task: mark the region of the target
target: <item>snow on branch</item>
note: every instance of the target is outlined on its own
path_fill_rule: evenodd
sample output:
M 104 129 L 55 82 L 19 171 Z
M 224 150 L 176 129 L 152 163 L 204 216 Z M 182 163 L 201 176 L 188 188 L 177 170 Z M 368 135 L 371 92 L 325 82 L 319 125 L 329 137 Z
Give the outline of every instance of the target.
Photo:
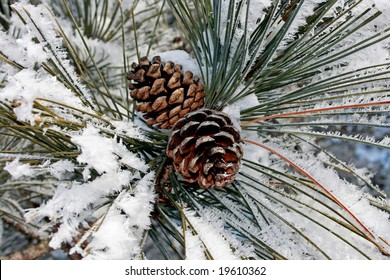
M 206 208 L 201 210 L 198 215 L 194 212 L 189 210 L 184 210 L 184 214 L 188 220 L 187 229 L 184 235 L 191 237 L 186 241 L 190 243 L 186 247 L 186 253 L 187 259 L 195 258 L 196 259 L 202 259 L 207 258 L 217 260 L 237 260 L 253 256 L 253 248 L 239 240 L 239 239 L 224 229 L 224 224 L 225 220 L 221 214 L 216 209 L 210 208 Z
M 85 251 L 89 252 L 84 259 L 139 259 L 143 258 L 143 246 L 145 231 L 148 230 L 151 224 L 150 218 L 150 214 L 152 210 L 155 197 L 153 187 L 154 173 L 149 173 L 139 181 L 133 191 L 122 191 L 114 202 L 97 231 L 92 234 L 93 239 Z

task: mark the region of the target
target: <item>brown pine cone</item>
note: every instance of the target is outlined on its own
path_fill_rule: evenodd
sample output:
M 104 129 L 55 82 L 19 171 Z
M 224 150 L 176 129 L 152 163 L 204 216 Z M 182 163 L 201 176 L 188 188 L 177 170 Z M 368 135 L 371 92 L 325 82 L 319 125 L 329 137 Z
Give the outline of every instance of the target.
M 239 143 L 240 139 L 240 134 L 238 129 L 234 127 L 230 118 L 224 113 L 213 110 L 205 109 L 201 109 L 186 115 L 175 124 L 172 129 L 172 134 L 168 142 L 167 151 L 167 156 L 173 159 L 174 169 L 183 176 L 184 179 L 189 182 L 198 182 L 199 186 L 206 189 L 214 187 L 222 188 L 233 181 L 236 173 L 238 172 L 243 153 L 242 147 Z
M 170 61 L 162 63 L 160 57 L 156 56 L 150 61 L 145 57 L 140 59 L 139 64 L 135 63 L 132 64 L 132 69 L 128 74 L 127 78 L 132 81 L 129 87 L 131 90 L 131 97 L 138 102 L 136 110 L 142 112 L 145 119 L 147 119 L 147 124 L 151 126 L 155 124 L 158 128 L 169 129 L 174 125 L 174 123 L 188 113 L 204 106 L 204 93 L 203 86 L 199 81 L 199 77 L 193 77 L 193 73 L 188 71 L 183 74 L 181 65 L 176 65 Z

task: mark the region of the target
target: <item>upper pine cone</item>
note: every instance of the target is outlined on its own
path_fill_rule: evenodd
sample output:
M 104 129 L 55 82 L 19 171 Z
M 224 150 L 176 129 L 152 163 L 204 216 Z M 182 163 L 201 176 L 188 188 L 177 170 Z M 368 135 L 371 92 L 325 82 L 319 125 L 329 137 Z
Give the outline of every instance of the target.
M 156 55 L 151 62 L 145 57 L 141 57 L 139 64 L 133 62 L 132 69 L 128 74 L 127 78 L 131 81 L 129 88 L 131 89 L 131 97 L 138 102 L 136 110 L 142 112 L 149 126 L 156 125 L 160 128 L 169 129 L 181 118 L 188 113 L 204 106 L 204 91 L 198 77 L 193 77 L 192 71 L 186 71 L 184 76 L 182 72 L 182 66 L 169 61 L 163 64 L 160 57 Z
M 172 129 L 172 134 L 168 142 L 167 151 L 167 156 L 173 159 L 173 163 L 175 170 L 181 174 L 186 181 L 191 182 L 198 182 L 199 186 L 205 189 L 215 187 L 223 187 L 232 182 L 239 169 L 240 162 L 243 155 L 242 147 L 239 143 L 240 139 L 239 131 L 233 125 L 230 118 L 225 113 L 207 109 L 202 109 L 194 112 L 191 112 L 175 123 Z

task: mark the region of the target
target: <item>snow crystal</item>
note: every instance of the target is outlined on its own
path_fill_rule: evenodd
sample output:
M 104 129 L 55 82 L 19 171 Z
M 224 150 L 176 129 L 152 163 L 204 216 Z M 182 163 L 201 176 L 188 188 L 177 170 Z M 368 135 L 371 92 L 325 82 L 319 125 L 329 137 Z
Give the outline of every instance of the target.
M 194 235 L 190 229 L 186 229 L 185 234 L 185 243 L 186 241 L 185 252 L 186 260 L 206 260 L 205 251 L 204 252 L 204 247 L 198 235 Z
M 248 30 L 249 32 L 253 32 L 259 21 L 259 19 L 262 19 L 265 14 L 265 9 L 269 7 L 272 3 L 272 1 L 270 0 L 250 0 L 252 1 L 248 1 L 250 6 L 248 8 L 249 13 L 248 16 Z M 244 19 L 241 19 L 242 22 L 245 22 Z
M 89 246 L 92 251 L 85 259 L 98 259 L 100 260 L 109 259 L 113 260 L 130 259 L 132 254 L 136 254 L 141 252 L 127 250 L 130 248 L 134 248 L 137 244 L 138 240 L 130 234 L 127 229 L 127 221 L 125 216 L 120 214 L 120 210 L 116 209 L 112 209 L 107 215 L 103 223 L 97 232 L 93 234 L 93 239 Z
M 238 106 L 240 110 L 249 109 L 247 108 L 253 107 L 260 104 L 256 95 L 257 94 L 251 93 L 253 94 L 245 95 L 247 96 L 240 98 L 236 103 L 235 101 L 234 105 Z M 241 91 L 244 86 L 243 86 L 239 88 L 237 89 Z
M 149 215 L 153 207 L 151 202 L 154 202 L 153 181 L 154 175 L 153 171 L 145 176 L 138 182 L 136 187 L 133 193 L 126 193 L 116 205 L 125 212 L 127 216 L 131 221 L 132 224 L 138 226 L 142 228 L 149 228 L 150 222 Z
M 278 145 L 274 143 L 267 142 L 267 146 L 281 154 L 318 181 L 323 186 L 336 197 L 360 220 L 376 235 L 388 239 L 388 232 L 390 232 L 390 225 L 388 222 L 389 215 L 371 206 L 368 199 L 368 196 L 355 186 L 339 178 L 337 172 L 330 168 L 325 168 L 322 162 L 309 153 L 303 154 L 298 154 Z M 324 232 L 320 227 L 316 231 L 313 226 L 308 224 L 312 223 L 306 219 L 300 220 L 299 216 L 294 216 L 293 212 L 289 213 L 284 210 L 280 215 L 284 218 L 293 221 L 305 230 L 305 234 L 310 236 L 311 240 L 316 240 L 318 246 L 333 258 L 346 258 L 346 256 L 353 258 L 362 258 L 362 255 L 337 238 L 332 238 L 332 236 L 327 236 L 329 231 Z M 327 221 L 320 222 L 333 230 L 331 232 L 337 232 L 342 231 L 341 236 L 347 236 L 363 246 L 369 246 L 356 236 L 349 234 L 336 223 L 331 223 Z M 373 247 L 370 249 L 373 254 L 378 251 Z M 314 203 L 313 199 L 310 197 L 308 202 Z M 324 216 L 315 218 L 318 222 Z M 314 212 L 309 214 L 314 218 Z M 339 249 L 335 250 L 336 246 L 340 246 Z M 346 215 L 350 221 L 351 216 Z M 291 199 L 287 203 L 292 204 Z M 257 199 L 262 199 L 260 195 Z M 329 243 L 328 240 L 334 240 Z M 274 205 L 272 209 L 276 209 Z M 320 211 L 328 211 L 324 209 Z M 375 254 L 376 258 L 379 256 Z M 280 199 L 286 199 L 281 197 Z
M 113 172 L 119 168 L 119 164 L 116 155 L 114 154 L 115 150 L 115 145 L 117 144 L 115 140 L 103 137 L 99 134 L 99 130 L 92 126 L 88 126 L 81 135 L 72 137 L 71 141 L 76 144 L 80 147 L 81 153 L 76 159 L 81 163 L 87 163 L 90 167 L 95 169 L 98 173 L 109 172 Z
M 84 163 L 88 165 L 88 167 L 95 169 L 98 173 L 109 172 L 107 173 L 114 172 L 119 168 L 121 163 L 127 166 L 143 172 L 147 172 L 148 167 L 140 157 L 132 153 L 120 142 L 114 138 L 109 138 L 101 134 L 100 130 L 92 125 L 88 125 L 80 135 L 75 135 L 71 137 L 71 141 L 80 147 L 81 154 L 76 158 L 80 163 Z
M 35 173 L 35 172 L 30 165 L 31 164 L 26 164 L 20 163 L 18 157 L 11 162 L 7 162 L 5 167 L 3 168 L 8 172 L 9 172 L 14 179 L 18 179 L 24 176 L 29 177 L 33 176 Z
M 84 259 L 137 259 L 141 258 L 143 236 L 145 230 L 149 229 L 151 223 L 150 218 L 150 213 L 153 209 L 154 195 L 153 186 L 154 172 L 148 174 L 139 181 L 134 192 L 125 191 L 120 194 L 109 211 L 98 231 L 94 232 L 92 240 L 89 245 L 90 252 Z
M 306 19 L 312 15 L 316 7 L 320 4 L 324 2 L 323 0 L 308 0 L 310 1 L 305 1 L 301 6 L 299 11 L 295 17 L 288 31 L 288 33 L 286 37 L 287 40 L 291 40 L 298 31 L 299 27 L 305 25 L 306 23 Z M 300 4 L 299 2 L 298 5 Z
M 386 135 L 379 143 L 381 145 L 385 146 L 390 147 L 390 136 Z
M 132 122 L 126 121 L 111 121 L 111 123 L 115 128 L 115 132 L 119 135 L 123 135 L 130 138 L 137 139 L 144 141 L 149 141 L 143 133 L 138 125 Z M 143 124 L 145 123 L 141 122 L 139 123 L 145 125 Z
M 223 260 L 232 259 L 236 260 L 242 257 L 251 257 L 253 253 L 253 249 L 240 241 L 230 233 L 224 229 L 224 219 L 217 210 L 210 208 L 206 208 L 199 212 L 200 216 L 198 216 L 195 212 L 188 210 L 184 210 L 186 217 L 188 218 L 191 225 L 187 230 L 193 230 L 197 233 L 189 240 L 195 242 L 195 244 L 190 244 L 190 249 L 188 258 L 197 258 L 202 259 L 201 252 L 205 247 L 213 259 L 218 260 Z
M 44 62 L 49 58 L 48 54 L 44 49 L 45 44 L 43 42 L 39 43 L 34 42 L 30 36 L 24 36 L 19 38 L 15 40 L 4 33 L 0 31 L 0 48 L 3 54 L 9 58 L 9 59 L 27 67 L 31 68 L 37 65 L 40 65 Z
M 17 24 L 21 31 L 21 40 L 15 40 L 10 38 L 12 37 L 7 35 L 6 41 L 13 43 L 1 48 L 5 56 L 9 55 L 26 68 L 36 72 L 36 67 L 40 65 L 42 62 L 50 59 L 52 63 L 62 71 L 67 80 L 72 83 L 74 87 L 78 89 L 86 99 L 92 103 L 89 92 L 76 74 L 72 65 L 68 58 L 68 54 L 63 45 L 62 37 L 58 36 L 56 22 L 51 13 L 43 4 L 35 6 L 27 4 L 27 1 L 17 3 L 13 4 L 13 8 L 17 10 L 19 15 L 22 17 L 25 24 L 21 25 L 21 20 L 16 16 L 12 17 L 13 24 Z M 32 80 L 26 80 L 29 82 L 28 87 L 40 82 L 32 83 Z M 46 85 L 50 90 L 57 88 Z M 53 78 L 49 73 L 45 72 L 46 76 Z M 63 95 L 57 92 L 57 98 Z M 24 40 L 30 40 L 30 42 L 25 42 Z M 60 88 L 62 86 L 56 85 Z M 36 45 L 32 44 L 33 41 Z M 41 77 L 45 75 L 41 74 Z M 4 36 L 2 32 L 2 37 Z
M 240 111 L 243 110 L 253 107 L 259 104 L 256 94 L 250 94 L 241 98 L 237 101 L 232 104 L 225 106 L 222 111 L 227 114 L 229 115 L 233 122 L 236 127 L 241 130 L 240 125 L 241 124 L 240 117 L 241 116 Z M 241 85 L 236 89 L 236 93 L 238 93 L 245 89 L 246 85 Z
M 44 216 L 55 217 L 57 216 L 57 211 L 63 212 L 63 215 L 72 215 L 72 213 L 79 213 L 88 208 L 90 204 L 95 203 L 108 194 L 118 191 L 129 184 L 132 174 L 128 171 L 123 171 L 116 173 L 114 177 L 113 174 L 104 174 L 93 181 L 82 184 L 74 181 L 70 187 L 66 184 L 63 184 L 57 187 L 56 191 L 52 199 L 49 201 L 39 209 L 40 214 Z
M 28 69 L 24 69 L 9 78 L 8 82 L 6 87 L 0 89 L 0 101 L 10 101 L 8 102 L 18 101 L 18 106 L 14 110 L 15 114 L 20 121 L 29 121 L 33 126 L 35 123 L 36 115 L 33 111 L 33 107 L 34 101 L 38 98 L 48 99 L 69 105 L 76 108 L 84 108 L 81 103 L 80 99 L 78 98 L 61 83 L 57 79 L 42 72 Z
M 50 171 L 51 175 L 52 175 L 58 179 L 62 179 L 65 173 L 74 171 L 74 165 L 71 161 L 67 160 L 60 160 L 50 165 Z
M 187 211 L 184 211 L 186 216 L 196 232 L 200 239 L 204 244 L 210 253 L 213 259 L 218 260 L 235 260 L 240 259 L 234 255 L 230 247 L 230 244 L 221 238 L 221 224 L 213 224 L 209 221 L 196 216 L 195 212 Z

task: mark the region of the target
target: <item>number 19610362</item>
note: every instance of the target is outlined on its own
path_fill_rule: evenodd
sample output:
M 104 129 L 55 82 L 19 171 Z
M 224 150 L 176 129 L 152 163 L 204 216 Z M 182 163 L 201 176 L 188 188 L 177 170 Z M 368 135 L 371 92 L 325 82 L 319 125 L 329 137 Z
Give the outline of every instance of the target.
M 266 268 L 264 267 L 219 267 L 219 275 L 238 275 L 236 276 L 243 275 L 266 275 Z

